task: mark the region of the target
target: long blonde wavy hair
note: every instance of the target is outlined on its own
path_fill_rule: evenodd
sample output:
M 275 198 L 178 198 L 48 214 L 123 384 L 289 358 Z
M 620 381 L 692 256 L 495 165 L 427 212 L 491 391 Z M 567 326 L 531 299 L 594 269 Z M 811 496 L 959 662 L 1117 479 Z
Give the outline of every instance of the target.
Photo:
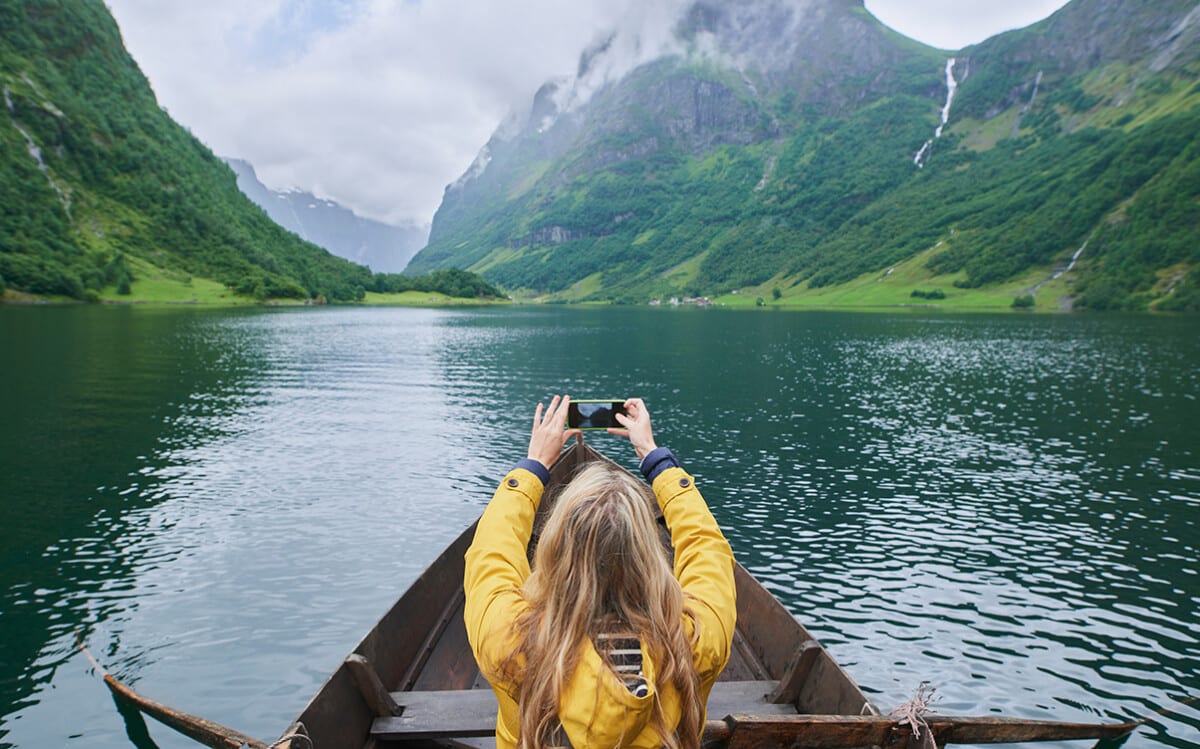
M 698 698 L 698 677 L 681 617 L 689 615 L 682 588 L 674 576 L 649 508 L 636 479 L 605 464 L 594 464 L 580 471 L 562 491 L 543 529 L 523 591 L 530 608 L 515 622 L 519 645 L 508 663 L 509 672 L 522 656 L 524 663 L 514 680 L 519 683 L 520 749 L 540 749 L 558 724 L 558 708 L 567 681 L 574 672 L 582 644 L 615 627 L 636 636 L 656 666 L 655 700 L 650 724 L 668 749 L 699 749 L 703 711 Z M 682 713 L 677 726 L 668 725 L 659 698 L 665 686 L 677 692 Z

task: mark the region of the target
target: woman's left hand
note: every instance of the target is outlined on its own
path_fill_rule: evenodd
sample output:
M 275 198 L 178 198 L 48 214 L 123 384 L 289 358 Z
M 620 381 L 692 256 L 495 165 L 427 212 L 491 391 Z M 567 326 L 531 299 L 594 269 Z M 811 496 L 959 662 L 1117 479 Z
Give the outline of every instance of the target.
M 567 439 L 581 433 L 579 429 L 565 430 L 570 396 L 555 396 L 543 415 L 543 403 L 538 404 L 535 412 L 528 454 L 529 458 L 537 460 L 544 466 L 550 467 L 558 457 Z

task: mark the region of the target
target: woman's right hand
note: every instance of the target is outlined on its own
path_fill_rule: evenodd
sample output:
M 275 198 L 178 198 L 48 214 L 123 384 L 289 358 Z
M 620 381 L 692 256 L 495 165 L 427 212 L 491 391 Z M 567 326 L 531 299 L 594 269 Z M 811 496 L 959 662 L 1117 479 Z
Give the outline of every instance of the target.
M 650 416 L 644 402 L 639 398 L 630 398 L 625 403 L 625 414 L 615 413 L 615 418 L 625 428 L 621 429 L 610 428 L 606 430 L 611 434 L 627 437 L 631 442 L 639 461 L 657 447 L 654 440 Z

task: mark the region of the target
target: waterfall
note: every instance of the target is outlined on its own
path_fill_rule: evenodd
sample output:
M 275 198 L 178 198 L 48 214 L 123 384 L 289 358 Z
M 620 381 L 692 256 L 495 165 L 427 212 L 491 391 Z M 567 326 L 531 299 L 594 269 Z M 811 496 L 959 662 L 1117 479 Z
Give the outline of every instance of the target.
M 27 150 L 57 195 L 69 222 L 73 220 L 70 209 L 70 199 L 68 194 L 54 179 L 50 173 L 48 167 L 43 158 L 42 151 L 31 135 L 16 118 L 15 106 L 11 96 L 11 91 L 7 85 L 3 89 L 3 97 L 11 119 L 15 128 L 23 137 L 26 142 Z
M 1035 295 L 1049 282 L 1056 280 L 1072 270 L 1075 266 L 1078 260 L 1088 245 L 1096 235 L 1098 229 L 1094 229 L 1088 237 L 1083 243 L 1073 254 L 1067 266 L 1055 272 L 1048 278 L 1035 285 L 1029 292 Z
M 1043 71 L 1039 70 L 1035 78 L 1034 84 L 1030 99 L 1029 101 L 1022 110 L 1023 113 L 1029 111 L 1035 102 L 1043 76 Z
M 950 58 L 947 63 L 945 71 L 947 90 L 947 97 L 941 112 L 941 123 L 935 132 L 935 138 L 940 138 L 944 128 L 948 121 L 953 99 L 957 90 L 958 84 L 953 75 L 953 70 L 956 63 L 956 58 Z
M 927 140 L 920 150 L 916 154 L 913 160 L 915 165 L 919 168 L 923 168 L 922 160 L 931 148 L 933 144 L 933 139 Z
M 948 122 L 952 104 L 958 85 L 953 73 L 957 59 L 952 57 L 948 59 L 945 69 L 947 93 L 946 99 L 942 109 L 940 123 L 936 129 L 933 138 L 927 140 L 914 157 L 914 164 L 922 169 L 935 140 L 942 136 L 944 128 Z
M 1051 279 L 1056 279 L 1060 277 L 1064 274 L 1071 271 L 1090 242 L 1095 235 L 1096 231 L 1094 229 L 1092 233 L 1076 251 L 1073 255 L 1067 266 L 1063 270 L 1056 272 Z

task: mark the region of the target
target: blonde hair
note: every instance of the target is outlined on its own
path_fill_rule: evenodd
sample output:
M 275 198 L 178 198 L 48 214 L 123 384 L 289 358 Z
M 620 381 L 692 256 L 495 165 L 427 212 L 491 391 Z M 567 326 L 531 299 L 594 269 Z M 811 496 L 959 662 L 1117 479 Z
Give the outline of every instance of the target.
M 577 474 L 559 495 L 542 532 L 523 591 L 530 608 L 515 622 L 518 645 L 506 668 L 510 673 L 521 658 L 524 663 L 513 680 L 519 684 L 520 749 L 539 749 L 558 725 L 558 708 L 567 681 L 575 671 L 582 643 L 616 627 L 637 637 L 656 667 L 651 725 L 667 749 L 698 749 L 702 726 L 703 706 L 699 704 L 698 678 L 682 617 L 688 615 L 683 590 L 674 576 L 653 517 L 638 481 L 626 473 L 604 464 L 593 464 Z M 664 686 L 677 692 L 681 713 L 678 725 L 668 725 L 660 700 Z

